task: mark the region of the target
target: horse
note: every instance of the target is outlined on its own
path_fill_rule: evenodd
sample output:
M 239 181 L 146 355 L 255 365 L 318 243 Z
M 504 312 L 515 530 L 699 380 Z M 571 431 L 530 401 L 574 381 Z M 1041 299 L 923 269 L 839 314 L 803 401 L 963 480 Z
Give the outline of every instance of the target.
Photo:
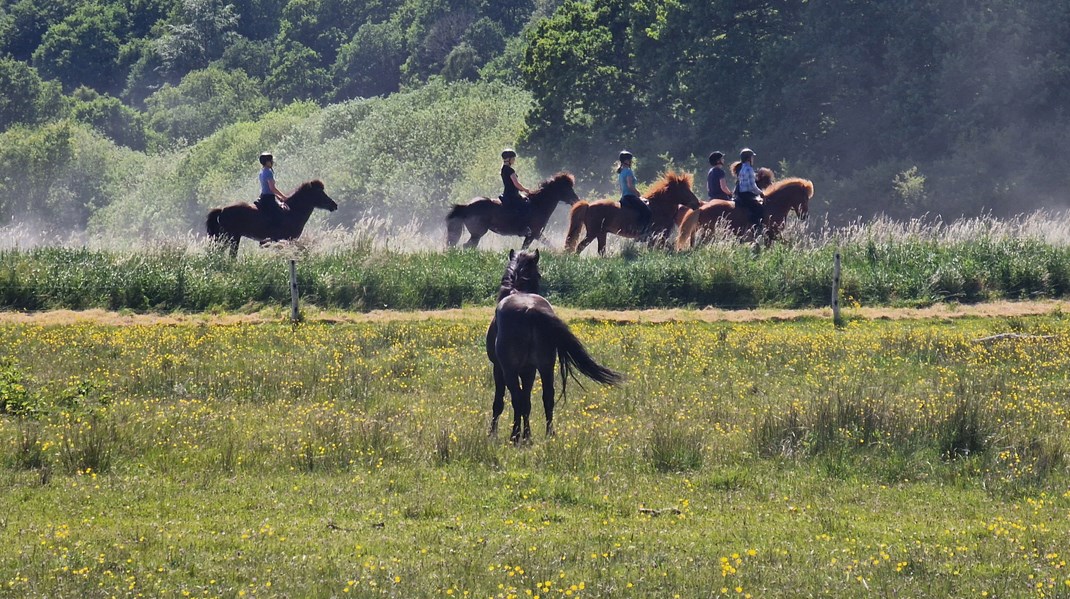
M 798 178 L 790 178 L 768 184 L 763 191 L 765 198 L 763 205 L 763 233 L 765 246 L 769 245 L 779 238 L 790 212 L 794 211 L 801 220 L 806 220 L 808 213 L 808 204 L 814 193 L 813 183 L 809 180 Z M 683 220 L 677 241 L 677 250 L 684 250 L 695 245 L 697 231 L 701 227 L 708 231 L 713 230 L 719 222 L 723 222 L 742 240 L 752 239 L 754 232 L 753 227 L 743 211 L 735 209 L 735 201 L 713 200 L 705 203 L 699 210 L 688 213 Z
M 454 204 L 447 216 L 447 247 L 454 247 L 460 239 L 463 226 L 469 231 L 470 237 L 464 244 L 464 248 L 474 248 L 489 230 L 504 236 L 523 236 L 522 249 L 526 249 L 534 240 L 542 238 L 542 232 L 559 202 L 571 205 L 580 200 L 574 190 L 575 179 L 570 173 L 561 172 L 544 181 L 528 196 L 529 208 L 522 223 L 512 210 L 503 206 L 500 200 L 483 197 L 476 198 L 467 204 Z
M 504 390 L 509 390 L 514 416 L 510 438 L 514 445 L 530 439 L 530 418 L 532 389 L 537 371 L 541 379 L 543 404 L 546 416 L 546 436 L 554 436 L 553 413 L 555 402 L 554 377 L 555 360 L 560 362 L 562 393 L 564 399 L 569 376 L 576 379 L 575 370 L 601 384 L 614 385 L 624 380 L 621 374 L 597 363 L 566 325 L 554 312 L 551 306 L 537 291 L 541 276 L 538 269 L 539 252 L 509 252 L 509 262 L 501 281 L 496 309 L 487 334 L 487 355 L 493 365 L 495 388 L 490 435 L 496 435 L 498 419 L 504 410 Z
M 580 253 L 594 240 L 598 240 L 598 254 L 604 255 L 608 232 L 634 240 L 642 234 L 638 227 L 638 214 L 632 210 L 622 209 L 618 201 L 602 200 L 591 203 L 583 201 L 577 202 L 570 211 L 569 226 L 565 250 Z M 691 189 L 693 177 L 689 174 L 669 171 L 647 193 L 652 215 L 650 231 L 651 241 L 667 239 L 674 225 L 674 216 L 681 205 L 692 209 L 699 209 L 700 202 Z M 583 240 L 579 240 L 580 233 L 586 228 L 586 234 Z
M 755 175 L 755 182 L 758 187 L 763 190 L 767 188 L 775 179 L 775 173 L 769 168 L 763 167 L 756 170 Z M 685 206 L 680 206 L 674 217 L 674 221 L 678 231 L 681 229 L 685 218 L 691 213 L 692 209 Z M 739 161 L 731 165 L 731 172 L 738 177 L 738 171 L 741 164 Z M 712 200 L 700 201 L 700 205 L 705 205 L 711 202 L 720 201 L 722 200 Z M 746 215 L 741 213 L 740 218 L 746 220 Z M 733 202 L 732 207 L 735 207 Z
M 285 202 L 286 208 L 275 224 L 255 206 L 248 203 L 237 203 L 221 208 L 212 209 L 208 215 L 206 225 L 209 238 L 229 244 L 231 257 L 237 256 L 240 238 L 247 237 L 265 243 L 269 241 L 290 240 L 298 238 L 301 234 L 314 209 L 318 208 L 333 212 L 338 209 L 338 204 L 326 194 L 323 182 L 318 179 L 302 183 Z

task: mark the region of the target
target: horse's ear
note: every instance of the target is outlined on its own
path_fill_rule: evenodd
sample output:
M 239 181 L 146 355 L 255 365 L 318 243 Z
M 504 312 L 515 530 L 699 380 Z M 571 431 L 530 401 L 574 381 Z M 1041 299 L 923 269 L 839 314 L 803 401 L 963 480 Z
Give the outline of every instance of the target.
M 509 257 L 510 262 L 512 262 L 515 258 L 515 250 L 510 248 Z
M 536 249 L 534 253 L 534 263 L 537 264 L 540 256 L 539 251 L 539 249 Z

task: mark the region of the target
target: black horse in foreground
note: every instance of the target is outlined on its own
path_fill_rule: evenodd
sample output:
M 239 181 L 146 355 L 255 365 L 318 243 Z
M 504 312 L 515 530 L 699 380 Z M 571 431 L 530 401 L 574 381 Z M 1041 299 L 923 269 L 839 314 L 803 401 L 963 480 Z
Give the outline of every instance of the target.
M 504 409 L 504 390 L 509 389 L 514 417 L 511 439 L 514 443 L 530 439 L 531 395 L 536 373 L 541 377 L 547 436 L 553 436 L 554 382 L 555 361 L 561 362 L 562 398 L 565 393 L 568 376 L 576 377 L 574 370 L 600 383 L 612 385 L 623 381 L 622 375 L 595 362 L 564 322 L 556 316 L 550 304 L 537 293 L 541 276 L 538 269 L 539 252 L 510 252 L 508 265 L 502 278 L 496 311 L 487 333 L 487 354 L 494 367 L 495 393 L 490 434 L 496 434 L 498 420 Z
M 286 207 L 274 222 L 255 206 L 248 203 L 239 203 L 211 210 L 208 215 L 206 225 L 208 237 L 229 244 L 232 256 L 236 256 L 241 236 L 262 242 L 296 239 L 300 236 L 313 210 L 317 208 L 333 211 L 338 208 L 338 204 L 326 194 L 323 182 L 319 180 L 304 182 L 285 202 Z

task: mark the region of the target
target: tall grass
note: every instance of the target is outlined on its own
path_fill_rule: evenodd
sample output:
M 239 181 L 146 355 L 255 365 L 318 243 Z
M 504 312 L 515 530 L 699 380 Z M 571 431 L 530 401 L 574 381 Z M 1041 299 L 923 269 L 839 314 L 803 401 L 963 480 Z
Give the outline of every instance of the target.
M 557 304 L 585 308 L 717 307 L 722 308 L 775 307 L 798 308 L 828 305 L 833 252 L 843 254 L 842 292 L 845 305 L 926 305 L 938 302 L 977 302 L 994 299 L 1058 298 L 1070 295 L 1070 243 L 1066 216 L 1040 214 L 1014 221 L 972 219 L 950 223 L 878 221 L 837 229 L 821 226 L 808 230 L 796 222 L 783 242 L 754 255 L 749 247 L 724 239 L 681 254 L 636 247 L 607 258 L 561 254 L 549 248 L 543 261 L 544 293 Z M 95 244 L 81 247 L 11 247 L 0 251 L 0 308 L 22 310 L 98 308 L 157 312 L 255 309 L 289 302 L 287 259 L 298 259 L 299 287 L 305 302 L 323 308 L 358 310 L 389 309 L 438 309 L 490 302 L 505 261 L 504 251 L 440 251 L 438 234 L 422 233 L 414 222 L 399 228 L 384 220 L 366 219 L 354 231 L 318 230 L 297 245 L 248 249 L 232 261 L 215 247 L 194 238 L 150 245 Z

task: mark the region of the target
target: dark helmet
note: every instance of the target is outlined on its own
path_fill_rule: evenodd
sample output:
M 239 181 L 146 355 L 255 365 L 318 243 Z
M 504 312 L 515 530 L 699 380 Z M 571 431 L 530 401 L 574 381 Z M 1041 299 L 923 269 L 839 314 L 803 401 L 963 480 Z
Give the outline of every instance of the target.
M 740 153 L 740 160 L 743 161 L 747 160 L 756 156 L 755 152 L 748 148 L 744 148 Z
M 633 155 L 628 151 L 621 151 L 618 158 L 618 162 L 629 162 L 633 159 Z
M 711 166 L 716 164 L 724 158 L 724 153 L 719 151 L 714 151 L 709 156 L 709 162 Z
M 509 159 L 511 158 L 515 158 L 517 155 L 515 151 L 507 148 L 502 151 L 501 156 L 503 160 Z
M 269 161 L 273 161 L 273 155 L 268 152 L 262 152 L 259 157 L 259 161 L 261 165 L 265 165 Z

